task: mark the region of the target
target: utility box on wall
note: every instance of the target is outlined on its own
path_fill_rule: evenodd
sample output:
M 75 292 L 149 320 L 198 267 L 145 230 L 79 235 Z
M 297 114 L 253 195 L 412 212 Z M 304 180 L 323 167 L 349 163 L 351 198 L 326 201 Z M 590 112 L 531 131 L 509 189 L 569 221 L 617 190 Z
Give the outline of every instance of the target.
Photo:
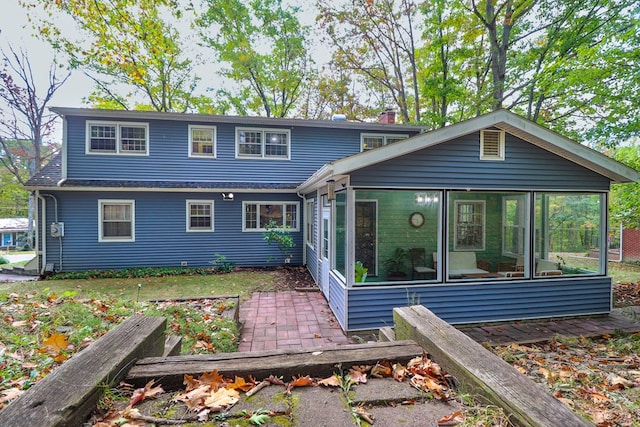
M 64 237 L 64 223 L 62 222 L 52 222 L 50 226 L 50 233 L 51 237 Z

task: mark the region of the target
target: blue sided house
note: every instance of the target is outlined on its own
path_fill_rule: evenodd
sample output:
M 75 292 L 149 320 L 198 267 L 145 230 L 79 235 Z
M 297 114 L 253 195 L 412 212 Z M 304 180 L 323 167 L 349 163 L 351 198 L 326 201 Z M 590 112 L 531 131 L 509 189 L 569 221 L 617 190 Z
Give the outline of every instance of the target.
M 637 181 L 639 173 L 593 150 L 503 109 L 428 133 L 421 127 L 388 123 L 390 112 L 383 113 L 386 123 L 364 123 L 65 108 L 52 109 L 65 120 L 62 153 L 27 183 L 37 196 L 37 244 L 40 272 L 122 268 L 138 266 L 209 266 L 217 253 L 241 266 L 306 265 L 345 331 L 366 330 L 392 324 L 392 307 L 421 303 L 452 324 L 609 313 L 612 305 L 612 279 L 607 273 L 607 212 L 610 184 Z M 263 239 L 269 223 L 288 229 L 296 244 L 286 257 Z

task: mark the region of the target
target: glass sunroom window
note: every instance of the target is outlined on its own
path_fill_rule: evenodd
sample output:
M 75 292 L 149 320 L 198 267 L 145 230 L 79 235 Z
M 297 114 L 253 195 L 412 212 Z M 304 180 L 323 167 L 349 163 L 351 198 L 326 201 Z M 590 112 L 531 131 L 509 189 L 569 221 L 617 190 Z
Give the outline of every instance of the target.
M 603 194 L 568 193 L 536 193 L 535 198 L 535 276 L 540 277 L 561 275 L 603 274 L 604 263 L 601 258 L 606 256 L 606 246 L 603 242 L 602 232 L 605 222 L 604 213 L 605 200 Z M 604 249 L 604 255 L 600 249 Z
M 347 229 L 347 202 L 346 191 L 336 193 L 335 198 L 335 262 L 334 267 L 342 276 L 346 278 L 346 273 Z
M 376 190 L 360 189 L 355 191 L 355 219 L 354 223 L 355 247 L 354 262 L 360 261 L 367 270 L 366 280 L 355 285 L 362 286 L 384 282 L 389 283 L 413 281 L 435 281 L 437 277 L 437 265 L 439 241 L 440 207 L 442 196 L 439 191 L 415 190 Z
M 527 270 L 529 223 L 528 217 L 530 193 L 516 192 L 449 191 L 448 196 L 448 251 L 445 255 L 448 280 L 485 279 L 489 280 L 522 278 L 531 276 Z

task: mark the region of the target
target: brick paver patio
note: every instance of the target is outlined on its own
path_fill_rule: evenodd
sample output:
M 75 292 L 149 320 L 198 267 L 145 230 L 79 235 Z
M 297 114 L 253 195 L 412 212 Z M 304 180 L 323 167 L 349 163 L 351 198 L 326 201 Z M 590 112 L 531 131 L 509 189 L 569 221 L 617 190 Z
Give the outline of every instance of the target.
M 255 292 L 250 300 L 241 304 L 239 316 L 243 327 L 238 351 L 252 351 L 286 349 L 301 349 L 325 346 L 334 346 L 353 343 L 344 333 L 331 311 L 323 295 L 319 292 L 285 291 L 287 292 Z
M 345 335 L 330 309 L 324 296 L 319 292 L 285 291 L 287 292 L 255 292 L 249 301 L 241 304 L 239 316 L 243 327 L 238 351 L 250 351 L 315 348 L 313 347 L 335 346 L 356 343 Z M 614 310 L 609 316 L 527 322 L 515 322 L 492 325 L 480 325 L 462 329 L 464 333 L 480 343 L 500 344 L 516 342 L 521 343 L 530 343 L 548 340 L 555 335 L 594 337 L 613 333 L 620 331 L 634 333 L 640 331 L 640 307 L 628 307 Z

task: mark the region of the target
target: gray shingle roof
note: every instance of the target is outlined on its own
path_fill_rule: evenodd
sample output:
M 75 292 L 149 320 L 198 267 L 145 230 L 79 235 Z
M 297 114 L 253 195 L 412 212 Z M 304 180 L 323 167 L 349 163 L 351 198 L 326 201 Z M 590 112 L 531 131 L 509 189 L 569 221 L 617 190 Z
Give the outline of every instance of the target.
M 35 175 L 28 180 L 26 184 L 27 187 L 49 187 L 56 186 L 58 182 L 62 179 L 62 154 L 59 153 Z
M 249 182 L 212 182 L 190 181 L 171 181 L 155 180 L 151 181 L 131 180 L 98 180 L 76 179 L 67 179 L 62 183 L 61 187 L 91 187 L 114 188 L 141 188 L 192 189 L 214 189 L 243 190 L 293 190 L 301 183 L 271 183 Z M 59 153 L 37 174 L 27 181 L 26 186 L 32 188 L 44 188 L 57 187 L 62 178 L 62 157 Z

